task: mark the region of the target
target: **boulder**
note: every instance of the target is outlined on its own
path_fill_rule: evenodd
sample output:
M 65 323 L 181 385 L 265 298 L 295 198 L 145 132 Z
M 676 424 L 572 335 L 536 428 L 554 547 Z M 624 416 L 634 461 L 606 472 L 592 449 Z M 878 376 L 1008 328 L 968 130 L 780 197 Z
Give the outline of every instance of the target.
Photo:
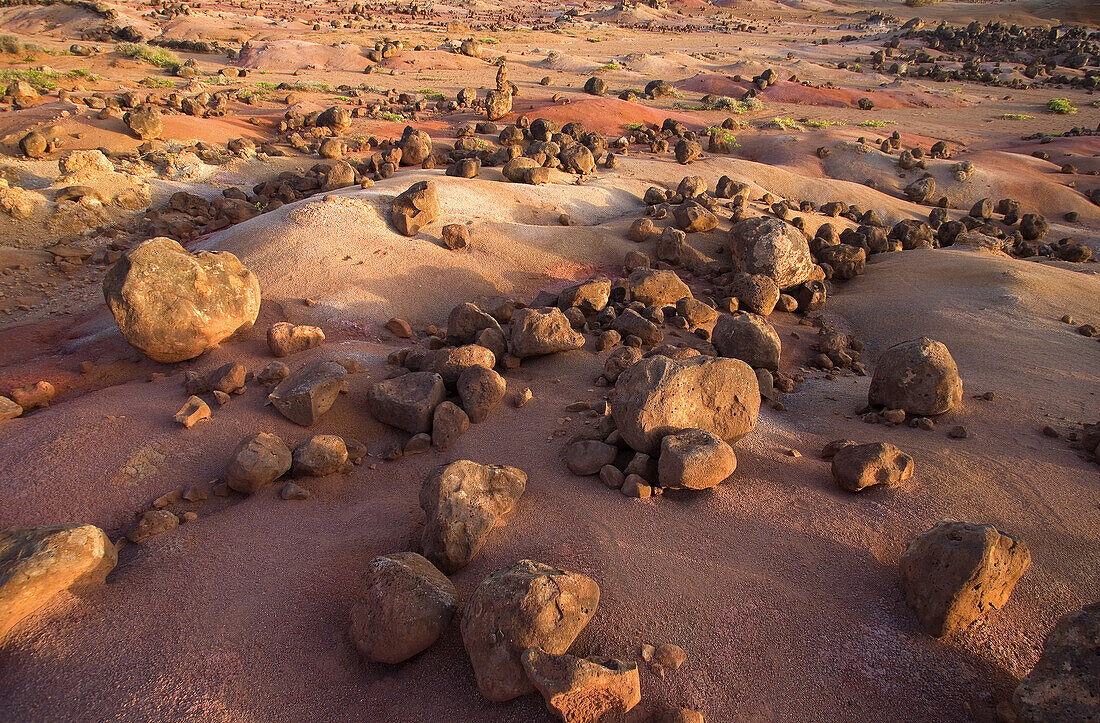
M 611 281 L 605 277 L 597 277 L 581 283 L 568 287 L 560 292 L 558 296 L 558 305 L 563 311 L 572 308 L 577 308 L 587 315 L 595 314 L 607 306 L 608 301 L 611 290 Z
M 527 308 L 516 311 L 510 322 L 511 338 L 509 347 L 511 354 L 519 358 L 523 358 L 579 349 L 584 345 L 584 336 L 572 328 L 568 319 L 560 309 L 554 308 L 545 311 Z
M 502 118 L 512 111 L 512 96 L 510 92 L 498 90 L 488 90 L 485 103 L 486 116 L 489 121 L 495 121 Z
M 775 329 L 763 316 L 745 312 L 738 312 L 731 315 L 724 315 L 720 317 L 713 330 L 712 341 L 720 356 L 743 360 L 752 368 L 763 368 L 773 372 L 778 370 L 781 353 L 781 342 Z
M 467 460 L 461 460 L 438 467 L 427 479 L 420 490 L 419 502 L 427 517 L 421 543 L 424 556 L 447 574 L 452 574 L 467 565 L 483 546 L 492 530 L 508 512 L 512 510 L 525 490 L 527 475 L 517 468 L 498 465 L 486 465 Z
M 641 360 L 620 374 L 610 398 L 613 418 L 624 441 L 636 450 L 652 455 L 656 454 L 664 437 L 688 429 L 697 428 L 712 432 L 725 441 L 733 443 L 753 430 L 759 413 L 760 391 L 756 375 L 751 367 L 737 359 L 712 359 L 700 356 L 677 360 L 658 355 Z
M 448 388 L 454 389 L 461 374 L 467 369 L 474 366 L 480 366 L 490 370 L 495 366 L 497 361 L 493 352 L 486 348 L 476 344 L 469 344 L 458 347 L 446 347 L 428 352 L 423 361 L 420 368 L 422 372 L 433 372 L 439 374 Z
M 434 410 L 446 398 L 446 390 L 442 377 L 434 372 L 414 372 L 375 383 L 368 389 L 367 407 L 373 417 L 380 422 L 403 430 L 413 434 L 430 432 Z
M 868 401 L 872 406 L 903 410 L 912 416 L 934 416 L 950 411 L 960 404 L 963 394 L 963 385 L 954 360 L 945 344 L 925 337 L 893 345 L 883 353 L 875 368 L 868 392 Z
M 865 444 L 848 444 L 835 451 L 832 458 L 832 473 L 835 480 L 840 487 L 852 492 L 857 492 L 869 486 L 882 484 L 888 486 L 893 486 L 910 479 L 914 471 L 914 461 L 911 456 L 903 452 L 893 444 L 881 442 Z
M 441 211 L 435 184 L 431 181 L 419 181 L 411 186 L 404 192 L 394 199 L 391 206 L 392 220 L 397 231 L 403 235 L 411 237 L 416 235 L 422 227 L 434 221 L 439 215 Z
M 1006 604 L 1014 586 L 1030 565 L 1031 557 L 1027 544 L 1001 533 L 992 526 L 947 520 L 942 520 L 910 542 L 900 561 L 901 578 L 907 601 L 927 633 L 934 637 L 941 637 L 968 626 L 992 608 L 1000 609 Z
M 406 126 L 397 147 L 401 149 L 400 166 L 421 166 L 425 160 L 431 156 L 432 150 L 432 139 L 425 131 L 416 129 L 410 126 Z
M 718 217 L 705 207 L 697 203 L 689 202 L 676 207 L 673 214 L 675 223 L 677 228 L 687 233 L 698 233 L 710 231 L 718 226 Z
M 752 274 L 762 274 L 771 278 L 781 290 L 814 278 L 814 263 L 806 237 L 802 232 L 779 219 L 756 217 L 739 221 L 732 226 L 729 235 L 729 246 L 734 260 L 742 271 Z
M 259 312 L 260 290 L 257 278 L 231 253 L 201 251 L 195 254 L 188 253 L 178 242 L 161 236 L 146 241 L 127 252 L 107 273 L 103 283 L 105 300 L 126 340 L 157 362 L 176 362 L 193 358 L 236 333 L 251 328 Z
M 646 346 L 655 346 L 663 341 L 664 335 L 654 323 L 643 317 L 636 311 L 628 308 L 611 322 L 611 329 L 625 338 L 629 336 L 637 336 Z
M 292 453 L 292 467 L 295 473 L 317 477 L 326 476 L 337 472 L 344 468 L 348 461 L 348 451 L 344 440 L 339 436 L 328 434 L 318 434 L 308 438 L 295 447 Z
M 551 655 L 564 654 L 594 614 L 599 601 L 599 588 L 595 581 L 581 574 L 565 571 L 531 560 L 522 560 L 511 566 L 500 569 L 486 577 L 475 590 L 466 604 L 461 622 L 463 642 L 472 665 L 479 691 L 488 700 L 500 702 L 533 692 L 537 689 L 523 668 L 522 659 L 523 653 L 534 646 Z
M 504 398 L 506 391 L 506 380 L 494 370 L 478 365 L 474 365 L 465 369 L 459 376 L 456 387 L 463 409 L 472 423 L 479 423 L 485 420 Z
M 42 133 L 32 130 L 23 136 L 19 142 L 20 151 L 28 158 L 41 158 L 47 155 L 49 148 L 49 143 L 46 137 Z
M 740 273 L 733 276 L 726 288 L 726 294 L 738 300 L 738 308 L 764 316 L 769 315 L 774 309 L 780 297 L 780 290 L 771 277 L 761 274 Z
M 525 672 L 544 699 L 549 710 L 567 723 L 594 722 L 607 719 L 619 719 L 641 701 L 640 680 L 637 664 L 610 658 L 595 656 L 580 658 L 567 654 L 554 655 L 544 652 L 536 646 L 524 651 L 521 658 Z
M 274 356 L 282 358 L 321 345 L 326 338 L 320 327 L 304 325 L 296 325 L 286 322 L 278 322 L 270 327 L 267 333 L 267 341 L 269 348 Z
M 604 466 L 613 464 L 618 454 L 618 448 L 598 440 L 578 440 L 569 445 L 566 449 L 565 454 L 566 465 L 573 474 L 584 476 L 598 474 Z
M 230 488 L 245 494 L 251 494 L 277 479 L 292 467 L 292 454 L 280 438 L 273 434 L 260 432 L 245 437 L 232 452 L 223 474 L 225 481 Z
M 373 558 L 351 608 L 350 634 L 361 657 L 368 662 L 394 664 L 402 662 L 430 647 L 449 626 L 458 608 L 457 591 L 451 581 L 428 560 L 415 552 L 399 552 Z
M 628 286 L 632 299 L 647 305 L 665 306 L 675 304 L 679 299 L 692 296 L 690 289 L 680 278 L 675 271 L 644 268 L 636 268 L 628 278 Z
M 100 584 L 117 564 L 116 548 L 100 528 L 87 524 L 72 523 L 28 528 L 10 527 L 0 530 L 0 641 L 16 625 L 44 605 L 60 591 Z
M 1063 616 L 1046 637 L 1040 658 L 1033 669 L 1018 685 L 1013 696 L 1013 703 L 1021 723 L 1053 723 L 1100 720 L 1100 603 L 1094 603 L 1081 610 Z
M 283 416 L 297 424 L 308 427 L 316 423 L 320 417 L 330 409 L 341 392 L 345 390 L 346 369 L 335 361 L 318 360 L 303 367 L 278 384 L 268 396 L 272 404 Z
M 163 125 L 160 112 L 155 106 L 143 105 L 125 113 L 123 117 L 123 121 L 133 134 L 140 140 L 151 140 L 159 138 L 163 132 Z
M 736 468 L 737 460 L 732 447 L 714 433 L 701 429 L 687 429 L 680 432 L 665 436 L 661 443 L 658 465 L 658 479 L 661 487 L 670 488 L 705 489 L 718 485 L 732 475 Z
M 822 248 L 818 254 L 818 258 L 822 264 L 828 264 L 833 270 L 832 278 L 839 280 L 848 280 L 864 273 L 866 264 L 866 252 L 863 248 L 843 243 Z
M 491 315 L 483 311 L 476 305 L 468 301 L 453 308 L 448 318 L 446 339 L 449 344 L 458 345 L 470 344 L 474 342 L 479 332 L 485 329 L 501 330 L 499 322 Z
M 431 436 L 432 444 L 437 450 L 444 451 L 450 448 L 459 437 L 468 431 L 470 423 L 469 417 L 462 408 L 450 401 L 444 401 L 435 408 L 433 413 L 432 430 Z

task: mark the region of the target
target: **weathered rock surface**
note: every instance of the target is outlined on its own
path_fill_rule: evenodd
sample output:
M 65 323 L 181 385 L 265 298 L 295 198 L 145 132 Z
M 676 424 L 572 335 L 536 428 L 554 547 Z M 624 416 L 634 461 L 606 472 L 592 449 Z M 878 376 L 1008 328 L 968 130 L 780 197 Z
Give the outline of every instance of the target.
M 658 467 L 658 479 L 661 487 L 672 488 L 704 489 L 716 486 L 732 475 L 736 468 L 737 460 L 732 447 L 715 433 L 701 429 L 687 429 L 677 433 L 667 435 L 662 439 Z
M 319 327 L 306 325 L 295 325 L 288 322 L 278 322 L 270 327 L 267 333 L 267 341 L 269 348 L 274 356 L 282 358 L 321 345 L 325 339 L 324 333 Z
M 430 647 L 450 625 L 458 606 L 456 589 L 449 579 L 425 558 L 414 552 L 400 552 L 373 558 L 352 605 L 350 634 L 362 658 L 370 662 L 394 664 L 402 662 Z
M 292 467 L 292 453 L 278 436 L 269 433 L 259 432 L 245 437 L 232 452 L 224 472 L 224 480 L 230 488 L 245 494 L 251 494 L 277 479 Z
M 875 368 L 868 394 L 869 403 L 874 406 L 881 406 L 891 409 L 903 409 L 906 413 L 917 416 L 931 416 L 944 413 L 958 406 L 962 399 L 963 387 L 955 362 L 945 344 L 925 337 L 896 344 L 884 352 Z
M 491 350 L 476 344 L 470 344 L 458 347 L 446 347 L 431 351 L 426 355 L 421 366 L 421 372 L 433 372 L 439 374 L 447 387 L 453 389 L 457 384 L 459 378 L 464 371 L 473 366 L 481 366 L 487 369 L 491 369 L 495 366 L 497 361 L 495 356 Z
M 523 358 L 579 349 L 584 345 L 584 336 L 572 328 L 568 319 L 560 309 L 553 308 L 545 311 L 527 308 L 515 312 L 510 323 L 511 334 L 510 351 L 516 357 Z
M 852 492 L 857 492 L 869 486 L 878 485 L 894 486 L 911 478 L 915 467 L 913 458 L 892 444 L 883 442 L 877 443 L 844 445 L 834 453 L 832 460 L 832 475 L 840 487 Z
M 128 252 L 107 272 L 103 285 L 105 300 L 126 340 L 154 360 L 162 362 L 175 362 L 193 358 L 237 332 L 251 328 L 259 313 L 260 291 L 257 277 L 242 265 L 234 255 L 227 252 L 207 252 L 189 253 L 177 242 L 162 236 L 144 242 Z
M 427 518 L 422 537 L 422 550 L 425 557 L 447 574 L 451 574 L 468 564 L 484 544 L 493 528 L 515 505 L 524 492 L 528 476 L 517 468 L 498 465 L 486 465 L 467 460 L 459 460 L 438 468 L 430 475 L 421 488 L 419 499 Z
M 116 549 L 101 528 L 86 524 L 72 523 L 30 528 L 9 527 L 0 531 L 0 641 L 20 621 L 32 614 L 59 592 L 102 582 L 117 563 Z
M 781 290 L 814 278 L 814 264 L 806 237 L 792 226 L 778 219 L 758 217 L 741 220 L 731 227 L 729 238 L 730 249 L 741 270 L 751 274 L 762 274 L 770 277 Z
M 727 442 L 733 442 L 751 432 L 756 423 L 760 402 L 760 391 L 756 375 L 750 366 L 737 359 L 711 359 L 700 357 L 675 360 L 660 354 L 640 361 L 619 375 L 610 398 L 613 418 L 624 440 L 635 450 L 655 455 L 664 436 L 696 427 L 712 432 Z
M 414 434 L 430 432 L 434 410 L 446 398 L 446 390 L 442 377 L 434 372 L 415 372 L 375 383 L 368 389 L 367 408 L 378 421 Z
M 619 718 L 638 704 L 641 698 L 639 672 L 635 663 L 597 656 L 579 658 L 568 654 L 554 655 L 546 653 L 535 646 L 522 653 L 522 663 L 528 677 L 542 695 L 548 709 L 567 723 L 592 723 Z
M 416 235 L 422 227 L 434 221 L 440 213 L 440 206 L 436 189 L 435 183 L 431 181 L 419 181 L 394 199 L 391 207 L 392 221 L 397 231 L 403 235 L 411 237 Z
M 968 626 L 992 608 L 1003 608 L 1015 585 L 1030 565 L 1031 557 L 1027 544 L 999 532 L 991 525 L 983 525 L 947 520 L 942 520 L 910 542 L 900 561 L 901 577 L 907 600 L 927 634 L 939 638 Z
M 732 315 L 723 315 L 714 326 L 712 342 L 722 356 L 741 360 L 754 368 L 763 368 L 773 372 L 778 370 L 781 353 L 781 344 L 778 334 L 772 325 L 762 316 L 745 312 L 739 312 Z
M 566 465 L 573 474 L 584 476 L 597 474 L 604 466 L 613 464 L 618 452 L 618 448 L 598 440 L 579 440 L 569 445 L 565 452 Z
M 647 305 L 674 305 L 680 298 L 693 296 L 690 290 L 674 271 L 639 268 L 633 271 L 628 278 L 628 283 L 632 299 Z
M 329 475 L 339 471 L 348 463 L 348 451 L 344 440 L 339 436 L 328 434 L 318 434 L 308 438 L 295 447 L 292 453 L 293 470 L 297 473 L 317 477 Z
M 311 426 L 317 422 L 322 415 L 330 409 L 345 386 L 346 369 L 335 361 L 318 360 L 303 367 L 278 384 L 269 396 L 273 406 L 288 419 L 302 426 Z
M 479 423 L 485 420 L 504 398 L 507 386 L 504 378 L 494 370 L 478 365 L 474 365 L 465 369 L 460 375 L 456 385 L 457 390 L 463 409 L 472 423 Z
M 599 588 L 595 581 L 583 575 L 558 569 L 532 560 L 522 560 L 511 566 L 500 569 L 486 577 L 474 591 L 464 609 L 461 624 L 463 642 L 472 665 L 479 690 L 484 697 L 492 701 L 505 701 L 537 690 L 522 666 L 522 654 L 532 646 L 552 655 L 564 654 L 594 614 L 599 601 Z
M 1063 616 L 1046 637 L 1040 658 L 1033 669 L 1018 685 L 1013 696 L 1014 707 L 1022 723 L 1067 723 L 1079 721 L 1100 721 L 1100 603 L 1094 603 L 1081 610 Z

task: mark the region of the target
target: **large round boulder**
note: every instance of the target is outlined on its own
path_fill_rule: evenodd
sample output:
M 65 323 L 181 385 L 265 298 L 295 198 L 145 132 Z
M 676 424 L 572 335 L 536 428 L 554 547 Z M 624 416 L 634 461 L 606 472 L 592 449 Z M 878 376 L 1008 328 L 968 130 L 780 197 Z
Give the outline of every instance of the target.
M 722 315 L 714 327 L 712 340 L 715 347 L 721 356 L 742 360 L 753 368 L 763 368 L 773 372 L 778 370 L 781 353 L 781 341 L 774 327 L 762 316 L 745 312 L 739 312 L 732 315 Z
M 620 374 L 610 398 L 613 418 L 624 440 L 637 451 L 656 456 L 664 437 L 688 429 L 697 428 L 712 432 L 727 442 L 734 442 L 752 431 L 756 424 L 760 402 L 760 392 L 756 374 L 750 366 L 738 359 L 712 359 L 701 356 L 675 360 L 662 355 L 657 355 L 638 362 Z
M 763 274 L 772 278 L 780 289 L 786 289 L 813 278 L 815 265 L 805 235 L 794 227 L 778 219 L 757 217 L 742 220 L 732 225 L 729 236 L 729 245 L 734 259 L 742 271 L 752 274 Z
M 869 403 L 874 406 L 905 410 L 909 415 L 928 416 L 942 414 L 956 407 L 962 401 L 963 385 L 955 362 L 945 344 L 925 337 L 893 345 L 881 357 L 875 369 L 868 392 Z
M 197 357 L 207 349 L 238 332 L 252 328 L 261 306 L 258 278 L 231 253 L 201 251 L 192 255 L 173 239 L 158 237 L 146 241 L 128 252 L 107 272 L 103 285 L 105 300 L 126 340 L 154 360 L 161 362 L 177 362 Z

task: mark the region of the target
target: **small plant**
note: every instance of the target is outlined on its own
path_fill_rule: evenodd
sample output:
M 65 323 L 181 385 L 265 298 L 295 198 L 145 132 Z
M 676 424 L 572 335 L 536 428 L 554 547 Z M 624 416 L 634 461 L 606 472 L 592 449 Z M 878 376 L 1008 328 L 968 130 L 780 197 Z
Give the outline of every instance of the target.
M 390 112 L 384 112 L 380 114 L 379 118 L 384 121 L 393 122 L 404 122 L 405 120 L 404 116 L 398 113 Z
M 609 71 L 618 70 L 622 67 L 620 65 L 614 62 L 609 62 L 609 63 L 602 65 L 593 72 L 604 72 Z
M 22 55 L 27 52 L 27 48 L 23 41 L 14 35 L 6 34 L 0 36 L 0 52 L 16 55 Z
M 1066 98 L 1052 98 L 1047 103 L 1047 109 L 1051 112 L 1057 114 L 1068 115 L 1077 113 L 1077 108 Z
M 157 78 L 155 77 L 147 76 L 138 81 L 139 85 L 146 88 L 169 88 L 174 87 L 174 83 L 170 80 L 166 78 Z
M 818 129 L 834 126 L 844 126 L 844 121 L 816 120 L 804 120 L 803 124 L 808 127 Z
M 736 140 L 735 136 L 730 130 L 717 126 L 712 126 L 707 129 L 712 144 L 723 146 L 728 151 L 740 147 Z
M 860 127 L 869 127 L 880 128 L 889 125 L 896 124 L 896 121 L 870 120 L 865 120 L 857 123 L 856 125 Z
M 908 7 L 923 7 L 936 4 L 941 0 L 905 0 L 905 5 Z
M 98 77 L 85 69 L 79 68 L 68 71 L 67 77 L 77 79 L 82 79 L 90 82 L 94 82 L 98 80 Z
M 645 127 L 643 123 L 637 122 L 629 123 L 622 125 L 623 129 L 631 131 L 641 130 Z
M 272 82 L 264 81 L 260 81 L 256 83 L 256 88 L 263 91 L 273 91 L 277 88 L 277 84 Z
M 60 75 L 55 72 L 32 70 L 24 70 L 2 69 L 0 73 L 0 84 L 6 85 L 14 81 L 28 82 L 37 92 L 47 92 L 57 88 L 56 78 Z
M 1029 120 L 1034 118 L 1034 116 L 1026 114 L 1016 113 L 1006 113 L 1001 115 L 997 117 L 1002 120 Z
M 499 44 L 500 40 L 491 37 L 481 38 L 480 42 L 484 44 L 493 45 Z
M 180 58 L 170 51 L 162 48 L 155 48 L 142 43 L 119 43 L 116 47 L 116 51 L 123 56 L 142 60 L 157 67 L 166 68 L 173 68 L 181 65 Z
M 446 96 L 443 93 L 432 88 L 423 88 L 418 91 L 419 94 L 424 95 L 426 99 L 436 101 L 442 101 L 446 100 Z
M 805 129 L 791 118 L 776 117 L 771 120 L 770 124 L 782 130 L 794 130 L 801 131 Z

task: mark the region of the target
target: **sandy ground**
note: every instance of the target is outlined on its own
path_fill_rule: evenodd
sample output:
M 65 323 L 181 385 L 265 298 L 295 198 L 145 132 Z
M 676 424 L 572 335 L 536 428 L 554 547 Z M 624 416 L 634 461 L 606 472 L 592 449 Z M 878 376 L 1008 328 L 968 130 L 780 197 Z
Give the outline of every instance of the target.
M 136 5 L 118 5 L 127 22 L 171 38 L 253 43 L 237 65 L 215 55 L 179 53 L 210 73 L 230 65 L 254 70 L 232 87 L 298 81 L 414 91 L 491 87 L 500 54 L 521 91 L 512 114 L 573 121 L 613 137 L 627 124 L 674 118 L 698 130 L 730 115 L 698 106 L 703 93 L 739 94 L 752 76 L 771 66 L 811 84 L 781 82 L 761 94 L 765 108 L 740 116 L 735 153 L 709 156 L 688 167 L 637 149 L 581 184 L 561 173 L 550 186 L 504 185 L 496 168 L 471 181 L 407 168 L 373 186 L 318 195 L 188 243 L 233 252 L 258 275 L 265 300 L 255 329 L 187 363 L 156 365 L 126 345 L 101 300 L 103 265 L 57 266 L 41 250 L 62 243 L 97 249 L 121 213 L 83 229 L 52 224 L 53 206 L 24 221 L 0 214 L 0 391 L 46 378 L 59 387 L 58 403 L 0 425 L 0 526 L 89 521 L 119 540 L 156 497 L 182 486 L 210 488 L 240 437 L 259 430 L 276 432 L 291 446 L 317 432 L 363 440 L 372 455 L 346 475 L 296 481 L 313 494 L 308 501 L 282 501 L 277 489 L 177 506 L 199 518 L 142 545 L 125 545 L 107 585 L 74 595 L 64 593 L 13 631 L 0 648 L 0 718 L 13 721 L 160 720 L 550 721 L 538 695 L 494 705 L 479 695 L 455 625 L 429 650 L 400 666 L 365 666 L 347 635 L 349 602 L 372 556 L 416 547 L 423 521 L 416 495 L 434 466 L 457 458 L 518 466 L 528 473 L 527 493 L 475 561 L 452 577 L 463 599 L 492 571 L 527 557 L 591 575 L 601 586 L 600 607 L 572 651 L 640 660 L 640 645 L 673 642 L 685 648 L 689 662 L 662 679 L 642 667 L 642 702 L 627 718 L 639 722 L 671 705 L 701 709 L 709 721 L 996 720 L 994 711 L 1033 665 L 1056 618 L 1100 598 L 1100 469 L 1065 440 L 1042 436 L 1046 424 L 1065 434 L 1097 420 L 1100 346 L 1058 319 L 1100 324 L 1100 276 L 1095 263 L 1036 262 L 965 249 L 909 251 L 873 257 L 864 276 L 833 287 L 822 318 L 864 341 L 869 368 L 890 344 L 924 335 L 947 343 L 964 378 L 964 402 L 930 430 L 865 425 L 855 412 L 866 403 L 868 377 L 826 375 L 806 367 L 816 330 L 791 313 L 770 316 L 783 341 L 783 371 L 807 378 L 738 445 L 734 479 L 708 492 L 635 500 L 567 472 L 562 447 L 593 421 L 566 405 L 603 399 L 608 389 L 594 385 L 606 355 L 591 348 L 529 361 L 507 376 L 510 395 L 529 385 L 535 398 L 520 410 L 506 403 L 449 449 L 384 463 L 378 455 L 399 436 L 365 412 L 366 388 L 386 374 L 385 356 L 400 346 L 380 325 L 397 314 L 422 331 L 460 302 L 501 293 L 525 299 L 597 272 L 618 274 L 644 189 L 699 174 L 712 187 L 721 174 L 750 184 L 754 202 L 764 193 L 818 203 L 841 200 L 877 210 L 888 223 L 928 215 L 900 193 L 918 175 L 868 145 L 898 130 L 904 147 L 948 141 L 953 158 L 927 163 L 958 219 L 978 198 L 1016 198 L 1051 221 L 1051 238 L 1073 237 L 1100 251 L 1100 210 L 1084 194 L 1100 185 L 1100 135 L 1025 141 L 1027 135 L 1097 127 L 1100 111 L 1082 90 L 996 88 L 857 73 L 834 66 L 874 52 L 877 40 L 812 46 L 811 38 L 838 38 L 879 3 L 767 3 L 756 1 L 614 11 L 606 2 L 557 33 L 539 25 L 560 7 L 439 6 L 431 20 L 377 13 L 346 29 L 324 25 L 339 16 L 336 4 L 270 4 L 267 11 L 211 5 L 167 20 Z M 1005 608 L 944 641 L 925 636 L 902 598 L 896 565 L 908 539 L 944 517 L 989 523 L 1029 543 L 1034 561 Z M 294 368 L 318 358 L 355 357 L 365 369 L 314 429 L 299 428 L 265 405 L 265 389 L 255 383 L 201 425 L 184 431 L 171 417 L 185 399 L 183 375 L 237 360 L 256 373 L 271 360 L 263 331 L 280 320 L 322 325 L 330 341 L 286 360 Z M 27 110 L 0 112 L 4 174 L 49 199 L 64 185 L 55 162 L 18 158 L 17 141 L 29 128 L 51 128 L 69 149 L 133 150 L 139 144 L 120 121 L 54 98 Z M 916 474 L 905 486 L 853 495 L 837 489 L 818 450 L 835 438 L 893 442 L 916 458 Z M 153 207 L 181 188 L 207 197 L 316 164 L 318 157 L 292 155 L 206 166 L 194 180 L 174 180 L 131 167 L 118 173 L 152 186 Z M 287 107 L 273 90 L 255 105 L 236 104 L 225 118 L 165 117 L 169 139 L 220 144 L 243 135 L 266 139 Z M 946 3 L 914 12 L 892 2 L 889 11 L 932 21 L 1098 22 L 1086 6 L 1032 2 Z M 102 21 L 83 11 L 52 6 L 0 9 L 0 31 L 64 48 Z M 48 65 L 62 73 L 85 66 L 99 78 L 79 84 L 93 90 L 134 89 L 144 77 L 167 78 L 182 93 L 187 82 L 103 49 L 90 59 L 51 55 Z M 388 201 L 418 179 L 438 182 L 443 215 L 414 239 L 398 236 L 386 221 Z M 635 104 L 579 91 L 589 73 L 612 63 L 602 76 L 615 91 L 665 78 L 682 96 Z M 381 37 L 402 37 L 408 46 L 367 76 L 349 39 L 368 47 Z M 476 114 L 410 116 L 443 144 Z M 468 222 L 475 244 L 457 255 L 440 246 L 441 225 Z M 731 35 L 686 26 L 726 15 L 756 23 L 759 30 Z M 347 135 L 396 137 L 405 123 L 363 116 Z M 497 38 L 480 61 L 443 50 L 445 39 Z M 688 241 L 708 255 L 725 241 L 727 222 Z M 301 107 L 327 108 L 344 90 L 299 91 Z M 1054 94 L 1073 98 L 1079 114 L 1055 117 L 1042 109 Z M 977 168 L 966 182 L 955 181 L 952 166 L 965 159 Z M 851 107 L 865 95 L 876 98 L 873 113 Z M 3 68 L 39 66 L 5 54 Z M 965 425 L 969 439 L 948 438 L 953 425 Z M 803 213 L 810 233 L 826 218 Z M 773 127 L 777 117 L 803 124 L 798 129 Z M 670 342 L 693 338 L 666 326 Z M 622 25 L 649 19 L 650 31 Z M 806 119 L 845 124 L 811 128 Z

